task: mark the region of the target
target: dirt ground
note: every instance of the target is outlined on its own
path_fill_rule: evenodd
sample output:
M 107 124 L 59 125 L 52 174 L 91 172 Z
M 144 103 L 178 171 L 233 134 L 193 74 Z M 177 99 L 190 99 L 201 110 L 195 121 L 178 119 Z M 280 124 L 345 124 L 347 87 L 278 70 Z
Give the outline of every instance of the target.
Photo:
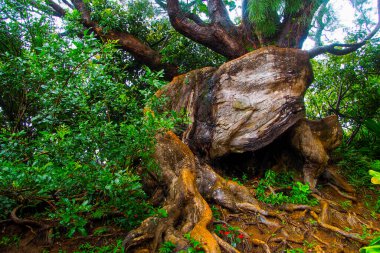
M 283 218 L 271 218 L 252 213 L 231 213 L 227 210 L 214 205 L 212 207 L 213 211 L 217 213 L 218 219 L 214 219 L 213 229 L 218 227 L 223 230 L 219 233 L 220 237 L 231 244 L 236 244 L 236 248 L 241 252 L 265 252 L 265 248 L 259 245 L 253 246 L 247 242 L 253 240 L 264 242 L 269 246 L 270 252 L 307 252 L 346 253 L 357 252 L 372 238 L 380 235 L 380 215 L 368 208 L 375 200 L 371 193 L 362 190 L 352 195 L 358 200 L 350 200 L 343 196 L 335 189 L 329 185 L 322 185 L 319 197 L 322 197 L 319 205 L 314 207 L 299 205 L 288 205 L 274 206 L 263 204 L 263 209 L 274 210 Z M 98 235 L 94 233 L 99 227 L 94 226 L 89 228 L 89 237 L 77 236 L 71 239 L 59 238 L 46 238 L 29 226 L 21 226 L 13 224 L 11 220 L 6 220 L 0 222 L 0 252 L 9 253 L 74 252 L 113 252 L 114 246 L 101 250 L 97 247 L 108 245 L 116 245 L 128 232 L 112 226 L 107 226 L 104 233 Z

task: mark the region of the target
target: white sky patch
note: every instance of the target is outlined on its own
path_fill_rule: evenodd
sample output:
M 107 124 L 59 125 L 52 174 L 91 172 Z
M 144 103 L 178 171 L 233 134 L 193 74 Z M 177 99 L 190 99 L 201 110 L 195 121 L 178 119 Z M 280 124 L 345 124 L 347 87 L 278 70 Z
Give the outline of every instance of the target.
M 344 43 L 344 39 L 347 34 L 348 30 L 354 31 L 357 26 L 355 20 L 357 13 L 355 9 L 352 5 L 352 1 L 346 0 L 341 0 L 339 1 L 330 1 L 329 3 L 332 7 L 335 12 L 337 19 L 338 24 L 336 29 L 332 31 L 324 31 L 322 36 L 322 40 L 327 44 L 333 42 L 337 42 Z M 371 0 L 367 3 L 371 10 L 369 14 L 370 19 L 375 23 L 377 22 L 377 0 Z M 309 38 L 304 42 L 303 49 L 307 50 L 312 48 L 315 46 L 314 42 Z M 370 31 L 367 32 L 370 33 Z
M 338 20 L 343 26 L 348 27 L 352 26 L 354 22 L 355 14 L 355 10 L 351 4 L 350 1 L 346 0 L 342 1 L 330 1 L 330 3 L 333 8 L 336 12 Z

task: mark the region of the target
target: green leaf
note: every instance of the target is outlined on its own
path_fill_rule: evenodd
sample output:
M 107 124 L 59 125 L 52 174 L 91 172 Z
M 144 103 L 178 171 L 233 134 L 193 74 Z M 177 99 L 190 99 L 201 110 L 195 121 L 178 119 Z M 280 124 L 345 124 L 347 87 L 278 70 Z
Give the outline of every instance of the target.
M 380 245 L 380 236 L 378 237 L 377 237 L 371 240 L 369 246 Z
M 369 246 L 361 248 L 359 252 L 362 253 L 379 253 L 380 251 L 380 245 L 377 245 L 373 246 Z
M 87 236 L 88 235 L 87 231 L 84 227 L 80 227 L 77 229 L 81 234 L 83 236 Z
M 163 218 L 167 218 L 168 217 L 168 213 L 167 212 L 164 208 L 161 208 L 157 210 L 158 215 Z
M 378 122 L 372 119 L 367 119 L 364 123 L 367 128 L 371 131 L 375 133 L 379 138 L 380 136 L 380 122 Z
M 369 174 L 372 176 L 371 181 L 374 184 L 380 184 L 380 172 L 378 172 L 373 170 L 369 170 Z

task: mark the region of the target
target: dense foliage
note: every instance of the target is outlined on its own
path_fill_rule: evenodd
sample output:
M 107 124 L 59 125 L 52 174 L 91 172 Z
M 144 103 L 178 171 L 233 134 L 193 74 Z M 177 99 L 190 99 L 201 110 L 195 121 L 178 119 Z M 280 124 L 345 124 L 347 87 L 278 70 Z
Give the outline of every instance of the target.
M 269 169 L 265 174 L 264 178 L 260 180 L 256 189 L 256 196 L 259 201 L 270 204 L 277 205 L 285 203 L 302 204 L 316 205 L 318 202 L 317 200 L 308 196 L 312 193 L 308 185 L 298 181 L 294 181 L 293 173 L 277 173 Z M 284 191 L 274 192 L 273 189 L 269 195 L 265 194 L 267 190 L 271 188 L 271 187 L 275 187 L 287 189 Z
M 380 49 L 379 44 L 374 44 L 370 44 L 366 47 L 352 54 L 340 57 L 332 56 L 313 62 L 315 80 L 306 95 L 307 113 L 309 118 L 321 118 L 333 114 L 338 115 L 344 131 L 344 143 L 338 151 L 337 158 L 341 160 L 340 165 L 344 168 L 352 183 L 359 185 L 365 185 L 369 183 L 368 169 L 379 169 L 375 165 L 380 158 L 380 137 L 379 133 L 380 127 L 380 60 L 379 62 Z
M 0 206 L 2 219 L 7 217 L 13 208 L 20 205 L 41 209 L 40 217 L 50 217 L 64 228 L 63 232 L 72 237 L 76 231 L 86 235 L 86 225 L 89 219 L 98 219 L 111 215 L 115 221 L 128 229 L 136 225 L 145 217 L 152 214 L 152 208 L 144 201 L 145 197 L 140 181 L 140 176 L 149 171 L 156 169 L 150 157 L 156 132 L 172 128 L 178 118 L 167 113 L 161 114 L 155 111 L 163 101 L 154 98 L 153 94 L 164 82 L 160 81 L 163 72 L 155 73 L 146 68 L 140 78 L 133 82 L 123 83 L 123 74 L 114 64 L 114 55 L 119 53 L 113 43 L 102 44 L 91 34 L 84 32 L 82 38 L 67 39 L 59 36 L 51 30 L 48 19 L 42 17 L 33 20 L 27 25 L 40 25 L 38 34 L 31 40 L 26 40 L 23 33 L 28 31 L 18 30 L 18 23 L 3 23 L 3 37 L 9 31 L 14 36 L 3 42 L 10 49 L 1 53 L 0 71 L 1 107 L 0 158 Z M 151 110 L 143 111 L 148 102 Z
M 368 44 L 368 45 L 363 49 L 348 55 L 339 57 L 335 56 L 326 57 L 313 62 L 314 76 L 315 80 L 307 92 L 305 98 L 307 113 L 308 117 L 314 119 L 322 118 L 328 115 L 334 114 L 338 115 L 341 124 L 343 128 L 344 138 L 343 143 L 334 153 L 332 158 L 341 167 L 341 173 L 347 177 L 350 183 L 357 187 L 359 191 L 365 192 L 369 189 L 375 190 L 378 201 L 373 201 L 373 197 L 370 193 L 366 195 L 366 202 L 368 206 L 380 213 L 380 193 L 378 187 L 371 186 L 371 175 L 367 172 L 371 170 L 380 172 L 380 67 L 380 48 L 378 43 Z

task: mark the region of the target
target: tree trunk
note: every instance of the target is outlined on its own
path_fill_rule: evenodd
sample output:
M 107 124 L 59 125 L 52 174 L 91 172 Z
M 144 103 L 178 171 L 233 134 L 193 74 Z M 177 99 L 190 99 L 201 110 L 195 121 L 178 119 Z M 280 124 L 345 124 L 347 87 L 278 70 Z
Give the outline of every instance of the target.
M 207 68 L 196 70 L 176 78 L 158 94 L 169 97 L 168 109 L 180 110 L 186 109 L 192 122 L 183 135 L 183 140 L 197 153 L 212 158 L 219 157 L 232 152 L 240 153 L 248 151 L 255 151 L 269 144 L 293 125 L 304 116 L 303 95 L 312 79 L 312 70 L 306 53 L 300 50 L 270 47 L 257 50 L 235 60 L 223 64 L 219 69 Z
M 252 52 L 224 64 L 218 68 L 205 68 L 193 71 L 177 77 L 169 84 L 156 94 L 160 96 L 165 96 L 170 98 L 166 108 L 177 111 L 186 110 L 192 122 L 182 134 L 182 139 L 198 157 L 209 162 L 232 153 L 239 153 L 252 152 L 262 149 L 286 133 L 288 137 L 288 148 L 293 147 L 301 154 L 304 160 L 303 169 L 305 180 L 314 189 L 318 177 L 323 173 L 329 159 L 327 152 L 341 143 L 342 134 L 336 116 L 320 121 L 304 121 L 305 114 L 303 96 L 313 77 L 308 55 L 305 51 L 295 49 L 272 47 L 267 47 Z
M 235 182 L 225 179 L 216 173 L 210 164 L 221 157 L 235 153 L 259 152 L 269 145 L 276 145 L 277 139 L 282 139 L 285 144 L 279 150 L 286 150 L 291 148 L 299 153 L 297 159 L 302 159 L 302 170 L 305 182 L 314 190 L 317 180 L 322 173 L 334 183 L 342 183 L 342 189 L 346 186 L 333 168 L 328 166 L 328 152 L 340 145 L 342 132 L 336 116 L 331 116 L 319 121 L 311 121 L 304 118 L 303 96 L 312 79 L 312 72 L 307 53 L 301 50 L 271 47 L 258 50 L 223 65 L 219 68 L 202 68 L 174 78 L 174 80 L 155 95 L 168 97 L 167 109 L 178 111 L 186 110 L 192 122 L 185 131 L 180 134 L 183 142 L 172 132 L 157 135 L 156 151 L 154 157 L 162 171 L 157 193 L 164 200 L 163 207 L 168 213 L 167 217 L 153 216 L 144 221 L 140 227 L 130 232 L 124 240 L 124 245 L 128 252 L 156 252 L 161 242 L 170 241 L 176 245 L 175 252 L 188 248 L 189 244 L 183 235 L 188 234 L 195 240 L 200 242 L 199 246 L 206 252 L 240 252 L 212 232 L 213 216 L 208 203 L 212 202 L 232 212 L 254 213 L 258 223 L 262 223 L 277 230 L 283 228 L 282 224 L 291 218 L 290 214 L 271 210 L 260 204 L 249 189 Z M 287 212 L 301 210 L 310 211 L 310 215 L 323 227 L 358 242 L 365 244 L 365 240 L 328 223 L 328 206 L 337 207 L 335 203 L 325 201 L 321 198 L 321 208 L 316 208 L 305 205 L 287 205 L 280 207 Z M 253 238 L 243 231 L 239 229 L 244 252 L 271 252 L 270 247 L 265 241 Z M 291 228 L 283 232 L 288 238 L 295 230 Z M 234 163 L 242 163 L 237 158 Z

